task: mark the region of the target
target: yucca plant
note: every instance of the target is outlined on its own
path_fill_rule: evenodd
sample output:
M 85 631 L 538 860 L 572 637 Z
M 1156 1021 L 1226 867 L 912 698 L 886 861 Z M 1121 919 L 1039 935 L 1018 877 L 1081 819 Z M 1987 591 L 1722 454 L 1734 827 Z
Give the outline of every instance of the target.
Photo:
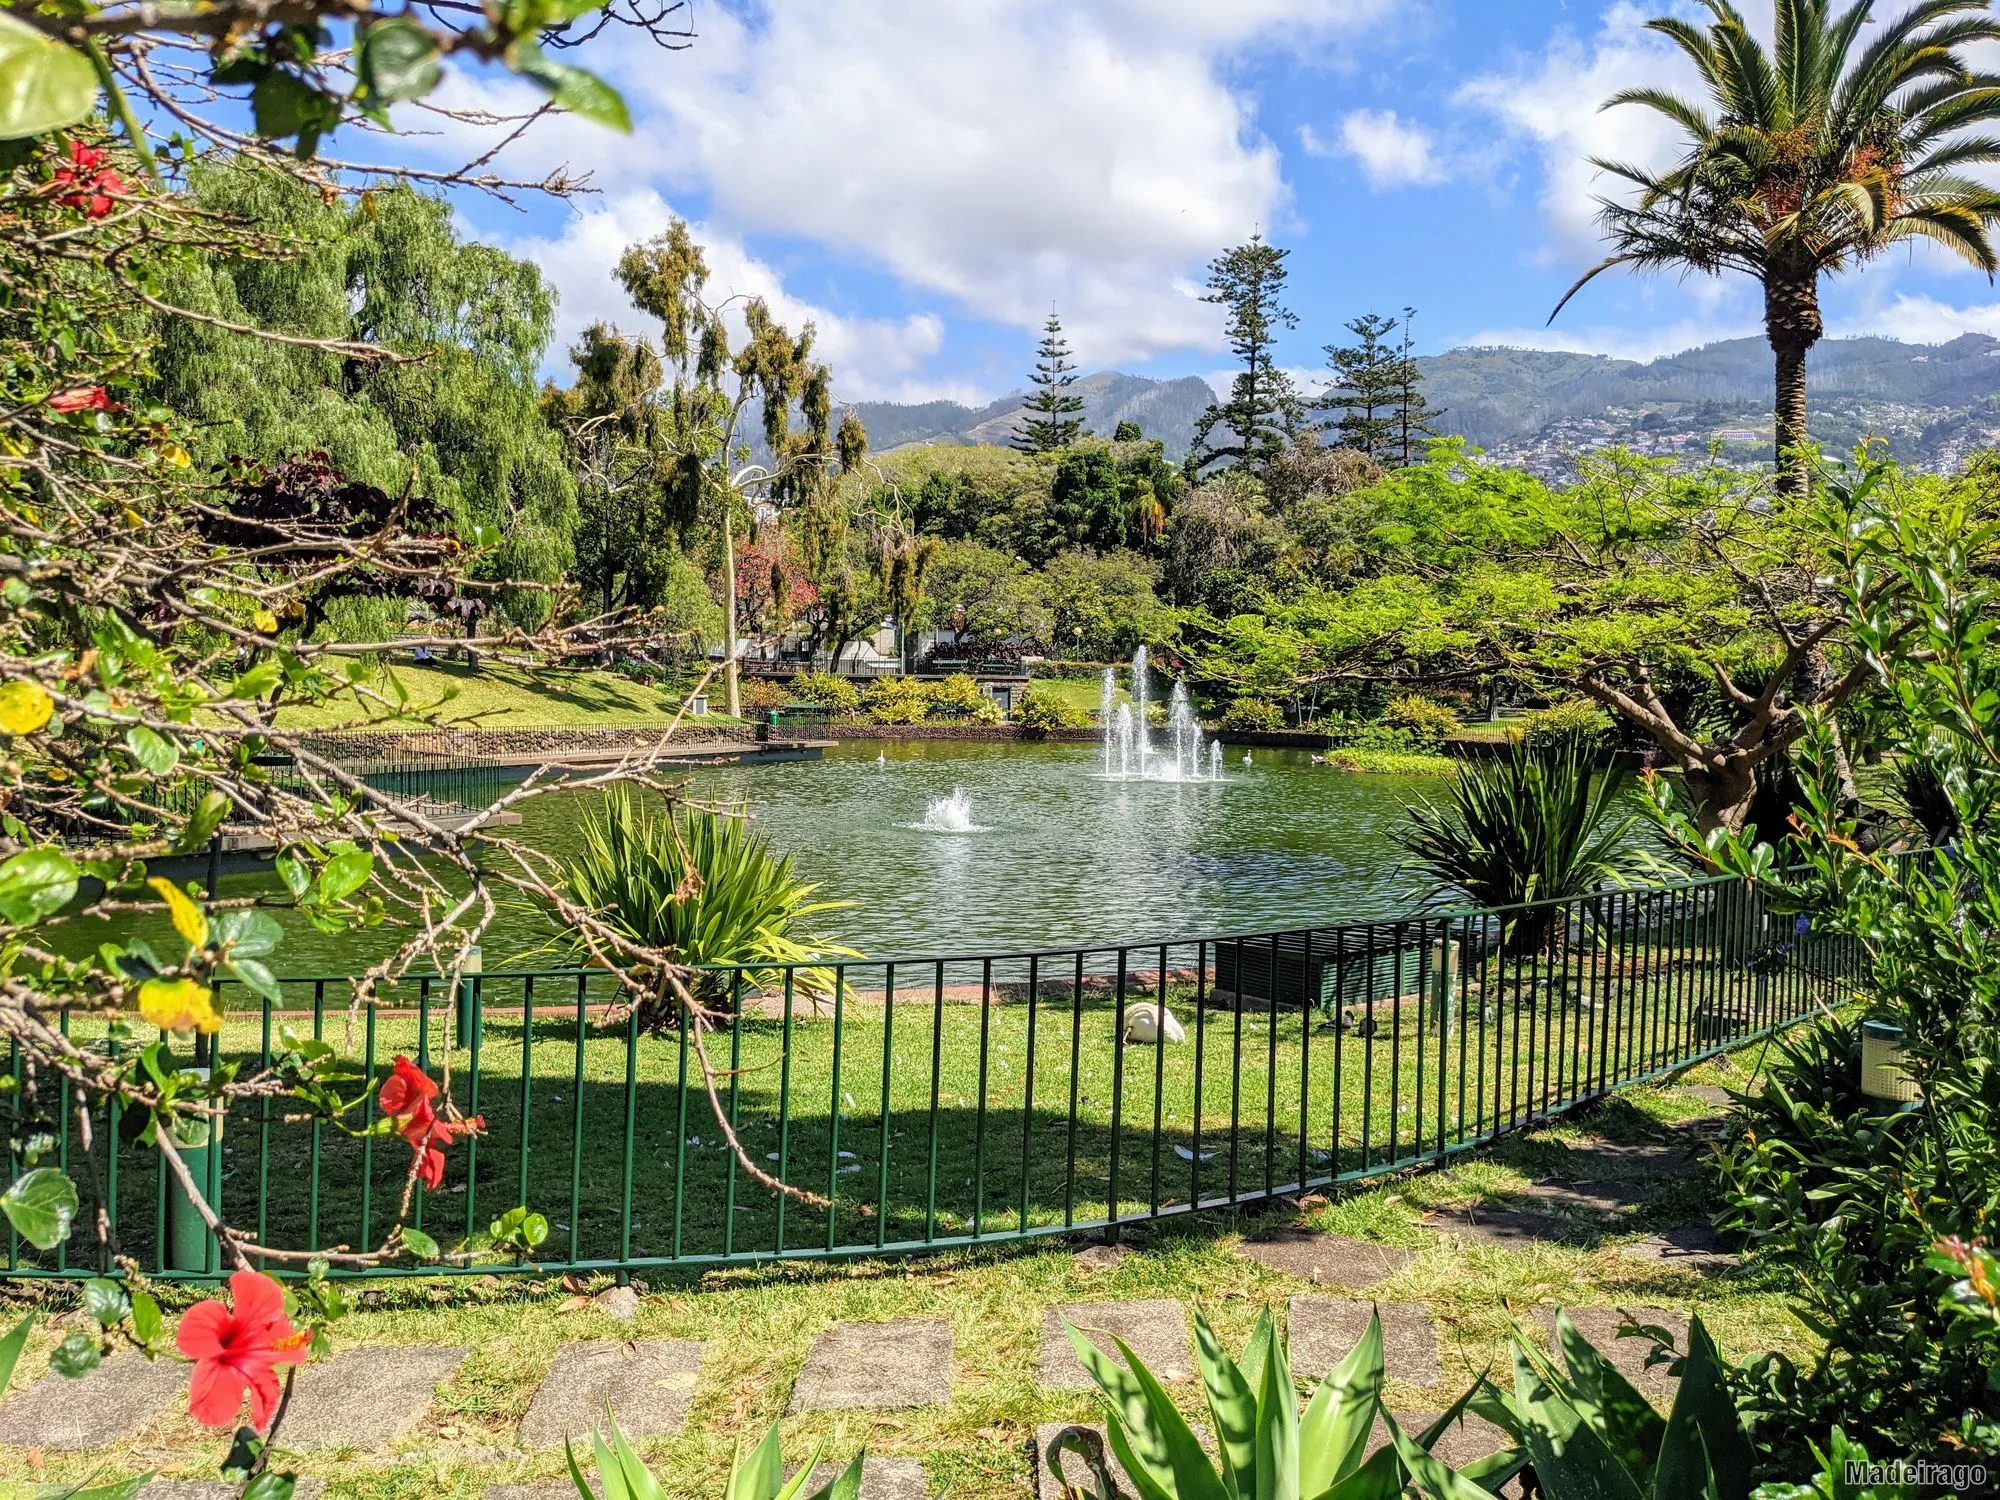
M 853 904 L 812 899 L 819 887 L 796 876 L 790 857 L 774 854 L 745 816 L 694 809 L 653 808 L 629 790 L 618 790 L 583 820 L 581 850 L 565 865 L 565 892 L 636 942 L 663 951 L 685 965 L 743 965 L 746 985 L 760 986 L 775 979 L 767 966 L 812 965 L 827 958 L 860 956 L 852 949 L 829 942 L 812 930 L 813 919 Z M 705 1004 L 724 1002 L 737 984 L 735 971 L 697 973 L 695 998 Z M 832 976 L 822 968 L 795 969 L 795 984 L 812 993 L 831 989 Z
M 746 1455 L 739 1437 L 722 1500 L 858 1500 L 864 1457 L 859 1454 L 834 1480 L 809 1493 L 806 1488 L 824 1447 L 817 1448 L 787 1481 L 783 1474 L 779 1423 L 773 1422 L 760 1442 Z M 667 1490 L 635 1454 L 613 1418 L 608 1434 L 591 1434 L 598 1482 L 595 1491 L 585 1477 L 572 1446 L 564 1440 L 569 1472 L 582 1500 L 664 1500 Z
M 1287 1356 L 1266 1312 L 1260 1315 L 1241 1362 L 1230 1361 L 1200 1310 L 1195 1311 L 1197 1351 L 1217 1452 L 1209 1455 L 1158 1379 L 1122 1340 L 1114 1340 L 1126 1364 L 1119 1364 L 1066 1323 L 1071 1344 L 1102 1396 L 1111 1451 L 1142 1500 L 1391 1500 L 1408 1485 L 1428 1481 L 1451 1500 L 1486 1500 L 1527 1461 L 1518 1449 L 1500 1453 L 1454 1473 L 1428 1450 L 1482 1389 L 1477 1386 L 1419 1436 L 1405 1434 L 1381 1405 L 1385 1357 L 1379 1318 L 1372 1315 L 1364 1337 L 1299 1410 Z M 1049 1466 L 1068 1490 L 1110 1500 L 1116 1491 L 1095 1434 L 1084 1428 L 1068 1428 L 1050 1443 Z M 1390 1437 L 1390 1443 L 1368 1457 L 1370 1431 L 1379 1419 Z M 1087 1484 L 1075 1484 L 1064 1467 L 1065 1457 L 1080 1460 L 1089 1472 Z
M 1429 897 L 1459 892 L 1481 907 L 1500 908 L 1582 895 L 1635 870 L 1641 857 L 1629 841 L 1639 811 L 1622 809 L 1615 775 L 1595 767 L 1592 749 L 1578 738 L 1549 744 L 1514 743 L 1503 757 L 1460 767 L 1439 803 L 1419 799 L 1407 809 L 1408 824 L 1398 836 L 1416 866 L 1434 879 Z M 1555 910 L 1545 908 L 1522 914 L 1509 924 L 1506 940 L 1509 951 L 1544 952 L 1556 934 Z

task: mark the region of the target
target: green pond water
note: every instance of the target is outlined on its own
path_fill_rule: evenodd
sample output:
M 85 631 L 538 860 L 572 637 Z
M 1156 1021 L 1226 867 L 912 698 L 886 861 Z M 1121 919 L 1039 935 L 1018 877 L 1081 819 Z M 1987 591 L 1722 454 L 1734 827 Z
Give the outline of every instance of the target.
M 1345 773 L 1313 765 L 1305 752 L 1229 750 L 1219 779 L 1176 782 L 1106 780 L 1093 745 L 916 743 L 837 745 L 821 760 L 690 772 L 690 791 L 701 797 L 747 803 L 768 839 L 822 886 L 822 895 L 855 903 L 826 919 L 826 933 L 874 958 L 964 955 L 1257 931 L 1387 915 L 1411 909 L 1419 882 L 1390 837 L 1406 802 L 1436 785 L 1423 779 Z M 396 939 L 386 932 L 326 936 L 296 923 L 276 966 L 291 975 L 351 974 L 389 949 Z M 574 848 L 589 793 L 563 793 L 530 802 L 515 835 L 559 856 Z M 538 967 L 565 963 L 543 918 L 522 910 L 505 912 L 484 941 L 489 969 L 544 948 Z M 67 935 L 73 952 L 119 934 L 107 925 L 83 924 Z M 226 876 L 225 896 L 274 888 L 268 875 Z M 961 788 L 962 800 L 931 813 Z

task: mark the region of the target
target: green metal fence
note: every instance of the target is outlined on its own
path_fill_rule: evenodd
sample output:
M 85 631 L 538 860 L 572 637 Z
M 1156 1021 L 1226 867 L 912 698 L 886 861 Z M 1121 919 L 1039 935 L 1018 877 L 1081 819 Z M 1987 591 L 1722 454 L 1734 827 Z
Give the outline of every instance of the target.
M 218 1056 L 252 1071 L 282 1048 L 283 1030 L 324 1039 L 371 1078 L 404 1053 L 447 1081 L 462 1110 L 485 1117 L 485 1136 L 456 1145 L 442 1189 L 416 1192 L 415 1221 L 445 1244 L 526 1203 L 554 1225 L 530 1270 L 613 1270 L 875 1255 L 1104 1229 L 1348 1182 L 1439 1159 L 1807 1016 L 1838 994 L 1856 959 L 1851 944 L 1770 914 L 1757 888 L 1716 879 L 1535 905 L 1205 939 L 709 975 L 732 1020 L 707 1038 L 722 1112 L 759 1169 L 822 1200 L 805 1204 L 758 1183 L 727 1148 L 686 1033 L 643 1034 L 636 1019 L 605 1020 L 615 992 L 601 971 L 487 972 L 451 994 L 441 980 L 408 983 L 379 1008 L 350 1009 L 345 979 L 290 979 L 277 1006 L 234 989 Z M 286 1248 L 377 1244 L 404 1194 L 409 1152 L 394 1137 L 355 1139 L 325 1125 L 286 1125 L 270 1102 L 238 1106 L 195 1162 L 229 1219 Z M 60 1088 L 45 1103 L 62 1164 L 86 1195 L 72 1246 L 46 1255 L 10 1239 L 6 1270 L 21 1277 L 93 1274 L 102 1258 L 87 1229 L 101 1204 L 117 1251 L 170 1278 L 218 1275 L 216 1248 L 189 1219 L 176 1186 L 115 1104 L 89 1111 L 99 1167 L 84 1171 L 74 1101 Z M 1162 995 L 1185 1039 L 1161 1047 L 1128 1040 Z M 110 1045 L 78 1019 L 71 1032 L 85 1046 Z

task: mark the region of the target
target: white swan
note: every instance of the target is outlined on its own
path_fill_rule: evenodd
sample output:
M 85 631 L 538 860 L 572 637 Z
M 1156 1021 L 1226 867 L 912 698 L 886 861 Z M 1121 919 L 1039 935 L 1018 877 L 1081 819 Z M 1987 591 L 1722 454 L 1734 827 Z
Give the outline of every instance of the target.
M 1161 1040 L 1173 1044 L 1185 1043 L 1186 1038 L 1185 1029 L 1172 1012 L 1163 1005 L 1147 1002 L 1128 1010 L 1126 1020 L 1124 1038 L 1126 1042 L 1144 1045 L 1157 1045 Z
M 1242 764 L 1250 766 L 1253 762 L 1251 753 L 1246 751 L 1242 758 Z

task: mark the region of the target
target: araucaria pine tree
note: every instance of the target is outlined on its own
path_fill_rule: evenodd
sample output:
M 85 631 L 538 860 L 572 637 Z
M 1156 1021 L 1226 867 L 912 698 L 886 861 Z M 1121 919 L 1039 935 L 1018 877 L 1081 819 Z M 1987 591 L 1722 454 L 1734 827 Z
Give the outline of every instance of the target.
M 1297 326 L 1296 316 L 1281 303 L 1287 251 L 1265 244 L 1258 235 L 1209 263 L 1208 292 L 1202 300 L 1228 308 L 1227 335 L 1230 347 L 1244 367 L 1234 378 L 1227 401 L 1208 406 L 1197 421 L 1187 469 L 1191 478 L 1220 463 L 1259 473 L 1284 452 L 1304 423 L 1304 405 L 1289 377 L 1275 365 L 1275 339 L 1280 329 Z
M 1082 432 L 1083 399 L 1069 389 L 1078 376 L 1057 314 L 1050 312 L 1038 350 L 1036 366 L 1029 379 L 1035 388 L 1023 404 L 1028 415 L 1012 440 L 1014 446 L 1024 451 L 1041 453 L 1063 450 L 1073 445 Z
M 1345 324 L 1358 341 L 1349 346 L 1324 345 L 1335 381 L 1313 401 L 1314 410 L 1338 414 L 1322 424 L 1324 430 L 1337 434 L 1339 444 L 1359 450 L 1379 462 L 1389 462 L 1394 454 L 1404 374 L 1390 336 L 1398 327 L 1396 321 L 1370 313 Z

